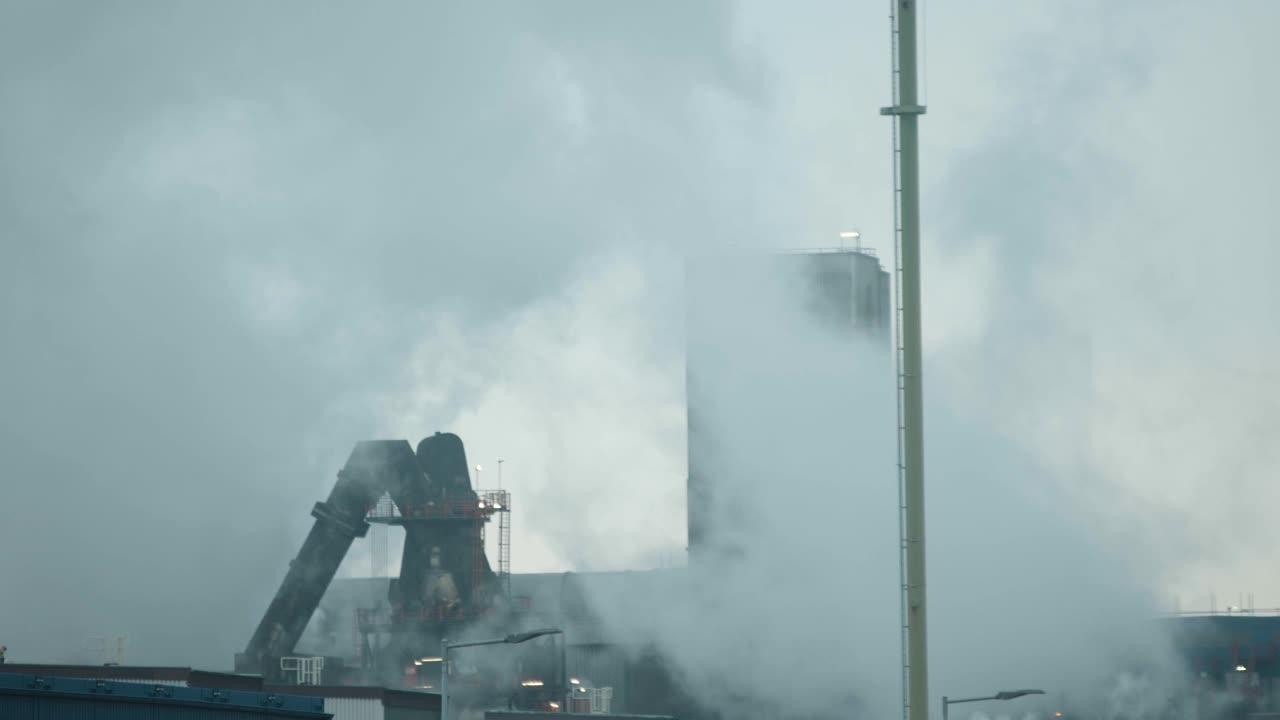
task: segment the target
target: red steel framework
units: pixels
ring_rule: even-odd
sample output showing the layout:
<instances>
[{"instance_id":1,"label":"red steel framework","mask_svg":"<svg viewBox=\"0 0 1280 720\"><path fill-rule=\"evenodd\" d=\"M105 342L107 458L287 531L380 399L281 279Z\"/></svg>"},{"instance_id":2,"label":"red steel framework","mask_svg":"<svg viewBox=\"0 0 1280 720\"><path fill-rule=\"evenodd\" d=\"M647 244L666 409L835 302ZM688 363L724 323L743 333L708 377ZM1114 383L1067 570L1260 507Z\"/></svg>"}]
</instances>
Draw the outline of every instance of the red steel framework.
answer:
<instances>
[{"instance_id":1,"label":"red steel framework","mask_svg":"<svg viewBox=\"0 0 1280 720\"><path fill-rule=\"evenodd\" d=\"M355 642L357 660L364 656L364 633L391 628L405 623L444 622L459 621L488 615L492 610L487 603L479 602L484 591L485 541L485 526L494 515L498 515L498 579L508 598L511 591L511 494L504 490L477 491L474 499L466 497L439 502L430 502L417 506L400 507L386 493L369 509L365 518L372 524L401 525L421 520L446 520L470 522L473 528L470 586L471 607L450 612L421 610L417 613L391 612L374 608L357 608L356 613ZM386 548L374 548L373 564L377 564L379 555L385 558Z\"/></svg>"},{"instance_id":2,"label":"red steel framework","mask_svg":"<svg viewBox=\"0 0 1280 720\"><path fill-rule=\"evenodd\" d=\"M401 508L386 493L368 510L367 519L370 523L402 524L416 520L471 520L474 524L471 588L474 592L482 590L485 552L485 525L495 514L499 516L498 564L497 574L509 596L510 590L510 529L511 495L506 490L477 491L475 500L464 498Z\"/></svg>"}]
</instances>

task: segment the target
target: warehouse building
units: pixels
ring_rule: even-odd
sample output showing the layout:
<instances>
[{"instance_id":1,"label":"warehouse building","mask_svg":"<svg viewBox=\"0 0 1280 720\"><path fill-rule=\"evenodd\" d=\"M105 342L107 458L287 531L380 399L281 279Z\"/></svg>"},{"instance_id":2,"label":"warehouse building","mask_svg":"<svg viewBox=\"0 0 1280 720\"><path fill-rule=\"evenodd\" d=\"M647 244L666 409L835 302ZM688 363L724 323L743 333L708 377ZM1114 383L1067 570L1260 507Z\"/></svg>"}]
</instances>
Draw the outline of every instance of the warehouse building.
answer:
<instances>
[{"instance_id":1,"label":"warehouse building","mask_svg":"<svg viewBox=\"0 0 1280 720\"><path fill-rule=\"evenodd\" d=\"M188 667L138 666L108 665L69 665L8 663L3 666L3 672L61 678L72 678L142 683L153 685L207 689L261 692L265 689L261 677L198 670Z\"/></svg>"},{"instance_id":2,"label":"warehouse building","mask_svg":"<svg viewBox=\"0 0 1280 720\"><path fill-rule=\"evenodd\" d=\"M152 720L265 720L273 718L294 718L300 720L327 720L333 716L326 711L323 699L265 692L252 692L185 687L167 684L11 673L0 673L0 716L8 720L54 720L88 718L107 720L117 718L145 718Z\"/></svg>"},{"instance_id":3,"label":"warehouse building","mask_svg":"<svg viewBox=\"0 0 1280 720\"><path fill-rule=\"evenodd\" d=\"M1210 613L1170 618L1163 621L1181 657L1197 683L1197 691L1216 695L1233 703L1241 715L1280 715L1280 616L1242 612L1224 614Z\"/></svg>"},{"instance_id":4,"label":"warehouse building","mask_svg":"<svg viewBox=\"0 0 1280 720\"><path fill-rule=\"evenodd\" d=\"M289 686L278 689L297 695L323 699L325 711L333 715L334 720L440 720L441 700L439 694L375 687L343 686Z\"/></svg>"},{"instance_id":5,"label":"warehouse building","mask_svg":"<svg viewBox=\"0 0 1280 720\"><path fill-rule=\"evenodd\" d=\"M111 687L127 683L150 688L175 688L222 693L253 694L275 697L295 697L319 708L334 720L439 720L441 700L438 694L379 687L306 685L265 685L261 676L197 670L187 667L61 665L39 664L6 664L4 668L7 672L42 678L48 681L82 681L107 683ZM9 715L0 713L0 718L8 719ZM119 717L134 717L127 714Z\"/></svg>"}]
</instances>

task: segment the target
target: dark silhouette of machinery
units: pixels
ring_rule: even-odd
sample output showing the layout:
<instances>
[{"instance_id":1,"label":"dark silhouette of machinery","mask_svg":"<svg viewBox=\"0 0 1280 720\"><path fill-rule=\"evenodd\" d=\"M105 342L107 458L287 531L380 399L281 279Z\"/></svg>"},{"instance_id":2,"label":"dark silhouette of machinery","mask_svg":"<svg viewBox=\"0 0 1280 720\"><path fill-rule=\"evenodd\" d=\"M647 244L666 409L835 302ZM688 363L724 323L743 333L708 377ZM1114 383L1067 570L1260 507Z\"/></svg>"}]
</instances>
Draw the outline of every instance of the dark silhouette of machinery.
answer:
<instances>
[{"instance_id":1,"label":"dark silhouette of machinery","mask_svg":"<svg viewBox=\"0 0 1280 720\"><path fill-rule=\"evenodd\" d=\"M421 441L415 452L405 440L364 441L356 444L329 497L311 510L315 523L243 653L236 656L236 670L284 681L281 659L291 656L354 539L366 536L371 522L402 525L406 534L399 578L392 579L387 599L389 610L359 612L358 631L364 637L359 670L345 668L338 657L324 664L324 682L344 682L353 670L368 682L385 683L439 648L440 638L447 632L456 637L457 625L508 611L506 587L494 572L484 552L484 526L495 513L509 513L509 495L502 491L480 495L472 488L464 446L457 434L437 433Z\"/></svg>"}]
</instances>

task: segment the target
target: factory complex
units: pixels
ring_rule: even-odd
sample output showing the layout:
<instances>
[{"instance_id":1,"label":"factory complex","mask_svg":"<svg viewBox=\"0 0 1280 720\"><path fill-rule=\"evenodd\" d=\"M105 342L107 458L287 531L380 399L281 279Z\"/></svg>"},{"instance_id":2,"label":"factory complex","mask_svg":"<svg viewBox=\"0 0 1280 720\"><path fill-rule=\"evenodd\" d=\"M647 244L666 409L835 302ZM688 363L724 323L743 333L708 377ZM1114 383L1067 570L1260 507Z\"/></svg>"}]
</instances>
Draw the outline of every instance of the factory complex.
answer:
<instances>
[{"instance_id":1,"label":"factory complex","mask_svg":"<svg viewBox=\"0 0 1280 720\"><path fill-rule=\"evenodd\" d=\"M438 431L420 440L368 440L355 443L329 494L310 508L313 523L256 628L226 674L175 667L0 665L0 707L4 718L55 718L41 707L97 704L135 711L145 703L154 718L334 717L338 720L437 718L456 720L577 716L721 718L718 707L682 680L683 670L639 621L628 627L617 618L645 618L655 598L678 597L709 563L752 563L750 552L735 544L734 467L723 460L723 438L706 410L732 401L735 414L765 413L741 393L729 398L719 380L726 356L755 353L776 340L765 323L741 327L720 320L759 299L763 286L776 279L779 295L796 300L822 331L864 345L887 360L891 323L890 279L873 251L860 247L768 255L701 257L688 264L687 386L688 434L688 562L677 567L625 572L513 573L510 519L520 506L511 491L475 488L462 437ZM1228 699L1239 716L1280 710L1276 685L1280 670L1280 617L1244 615L1168 619L1198 689ZM350 548L378 525L402 528L404 541L397 575L376 577L335 577ZM486 552L486 535L497 532L496 558Z\"/></svg>"}]
</instances>

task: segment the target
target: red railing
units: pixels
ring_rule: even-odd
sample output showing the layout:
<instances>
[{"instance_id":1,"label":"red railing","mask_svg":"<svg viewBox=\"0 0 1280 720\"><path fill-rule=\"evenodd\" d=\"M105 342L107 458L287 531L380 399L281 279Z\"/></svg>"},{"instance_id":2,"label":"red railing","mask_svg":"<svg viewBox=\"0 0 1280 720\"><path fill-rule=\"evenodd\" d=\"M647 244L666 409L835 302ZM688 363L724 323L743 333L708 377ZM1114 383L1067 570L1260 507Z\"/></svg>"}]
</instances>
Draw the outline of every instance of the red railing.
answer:
<instances>
[{"instance_id":1,"label":"red railing","mask_svg":"<svg viewBox=\"0 0 1280 720\"><path fill-rule=\"evenodd\" d=\"M376 608L356 608L357 627L361 632L407 624L433 622L451 622L493 616L495 612L494 608L488 607L470 608L456 608L451 610L420 608L416 611L407 611L403 608L389 610Z\"/></svg>"},{"instance_id":2,"label":"red railing","mask_svg":"<svg viewBox=\"0 0 1280 720\"><path fill-rule=\"evenodd\" d=\"M505 491L487 491L480 494L428 502L402 507L393 502L389 495L382 496L377 503L367 509L367 518L371 520L391 520L411 518L436 519L471 519L487 521L495 512L510 512L510 494Z\"/></svg>"}]
</instances>

